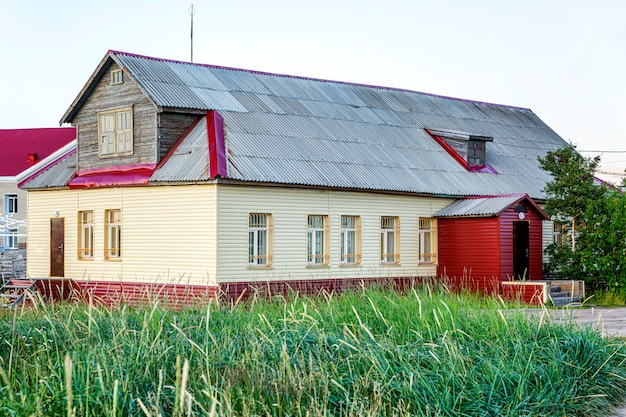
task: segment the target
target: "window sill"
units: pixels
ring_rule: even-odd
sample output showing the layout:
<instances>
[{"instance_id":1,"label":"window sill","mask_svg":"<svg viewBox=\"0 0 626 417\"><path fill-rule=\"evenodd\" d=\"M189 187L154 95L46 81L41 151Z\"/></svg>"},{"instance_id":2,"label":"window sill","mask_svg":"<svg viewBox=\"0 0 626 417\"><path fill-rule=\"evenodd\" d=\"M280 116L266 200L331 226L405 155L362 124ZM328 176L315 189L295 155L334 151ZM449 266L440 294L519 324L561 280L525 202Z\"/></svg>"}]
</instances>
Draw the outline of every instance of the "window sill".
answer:
<instances>
[{"instance_id":1,"label":"window sill","mask_svg":"<svg viewBox=\"0 0 626 417\"><path fill-rule=\"evenodd\" d=\"M307 264L306 267L308 269L316 269L327 268L330 266L327 264Z\"/></svg>"},{"instance_id":2,"label":"window sill","mask_svg":"<svg viewBox=\"0 0 626 417\"><path fill-rule=\"evenodd\" d=\"M271 265L259 265L261 266L253 265L247 265L247 269L250 270L269 270L273 269L273 266Z\"/></svg>"},{"instance_id":3,"label":"window sill","mask_svg":"<svg viewBox=\"0 0 626 417\"><path fill-rule=\"evenodd\" d=\"M359 263L340 263L339 266L341 268L352 268L359 267L362 265Z\"/></svg>"}]
</instances>

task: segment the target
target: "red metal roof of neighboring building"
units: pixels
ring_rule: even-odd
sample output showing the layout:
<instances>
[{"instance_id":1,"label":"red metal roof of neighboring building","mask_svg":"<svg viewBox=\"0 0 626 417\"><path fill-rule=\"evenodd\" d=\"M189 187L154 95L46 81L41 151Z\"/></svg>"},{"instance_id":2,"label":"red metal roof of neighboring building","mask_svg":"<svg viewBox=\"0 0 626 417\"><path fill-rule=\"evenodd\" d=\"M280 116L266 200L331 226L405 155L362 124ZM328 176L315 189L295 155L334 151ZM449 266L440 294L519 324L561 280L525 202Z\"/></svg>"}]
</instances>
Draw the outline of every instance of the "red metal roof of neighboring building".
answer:
<instances>
[{"instance_id":1,"label":"red metal roof of neighboring building","mask_svg":"<svg viewBox=\"0 0 626 417\"><path fill-rule=\"evenodd\" d=\"M37 163L76 138L76 131L74 127L60 127L58 128L5 129L0 129L0 176L15 176Z\"/></svg>"}]
</instances>

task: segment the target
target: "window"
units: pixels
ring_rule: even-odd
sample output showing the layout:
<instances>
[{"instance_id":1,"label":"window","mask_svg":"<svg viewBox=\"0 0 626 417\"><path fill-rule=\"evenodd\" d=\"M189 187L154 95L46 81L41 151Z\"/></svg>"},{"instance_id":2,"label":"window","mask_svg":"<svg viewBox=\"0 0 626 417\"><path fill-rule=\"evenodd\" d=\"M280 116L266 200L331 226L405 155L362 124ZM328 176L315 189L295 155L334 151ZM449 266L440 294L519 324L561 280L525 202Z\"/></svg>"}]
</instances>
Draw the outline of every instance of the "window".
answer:
<instances>
[{"instance_id":1,"label":"window","mask_svg":"<svg viewBox=\"0 0 626 417\"><path fill-rule=\"evenodd\" d=\"M399 247L399 217L382 216L381 219L381 263L386 264L396 264L400 262Z\"/></svg>"},{"instance_id":2,"label":"window","mask_svg":"<svg viewBox=\"0 0 626 417\"><path fill-rule=\"evenodd\" d=\"M17 229L7 228L5 229L4 246L4 247L10 249L17 249L18 247L18 234L17 236L18 231Z\"/></svg>"},{"instance_id":3,"label":"window","mask_svg":"<svg viewBox=\"0 0 626 417\"><path fill-rule=\"evenodd\" d=\"M104 252L105 259L117 259L121 257L121 210L105 210L105 245Z\"/></svg>"},{"instance_id":4,"label":"window","mask_svg":"<svg viewBox=\"0 0 626 417\"><path fill-rule=\"evenodd\" d=\"M111 156L127 154L132 154L133 149L132 120L132 108L126 108L118 110L101 113L99 113L98 120L99 137L100 139L99 146L100 156Z\"/></svg>"},{"instance_id":5,"label":"window","mask_svg":"<svg viewBox=\"0 0 626 417\"><path fill-rule=\"evenodd\" d=\"M360 246L360 217L356 216L341 216L340 243L340 264L347 265L352 265L359 264L361 259Z\"/></svg>"},{"instance_id":6,"label":"window","mask_svg":"<svg viewBox=\"0 0 626 417\"><path fill-rule=\"evenodd\" d=\"M253 213L249 214L248 231L248 266L255 267L266 267L271 266L271 247L272 225L272 216L269 214L261 214Z\"/></svg>"},{"instance_id":7,"label":"window","mask_svg":"<svg viewBox=\"0 0 626 417\"><path fill-rule=\"evenodd\" d=\"M419 258L420 262L431 263L436 261L436 257L434 241L436 222L434 219L427 218L419 219Z\"/></svg>"},{"instance_id":8,"label":"window","mask_svg":"<svg viewBox=\"0 0 626 417\"><path fill-rule=\"evenodd\" d=\"M93 211L80 211L78 214L78 259L93 259L93 244L94 222Z\"/></svg>"},{"instance_id":9,"label":"window","mask_svg":"<svg viewBox=\"0 0 626 417\"><path fill-rule=\"evenodd\" d=\"M553 224L553 243L564 245L569 245L569 229L567 223L561 223L555 221Z\"/></svg>"},{"instance_id":10,"label":"window","mask_svg":"<svg viewBox=\"0 0 626 417\"><path fill-rule=\"evenodd\" d=\"M17 194L5 194L4 197L4 213L7 214L17 214L18 212L18 198Z\"/></svg>"},{"instance_id":11,"label":"window","mask_svg":"<svg viewBox=\"0 0 626 417\"><path fill-rule=\"evenodd\" d=\"M470 139L468 142L468 149L467 158L468 166L485 166L485 141L483 140Z\"/></svg>"},{"instance_id":12,"label":"window","mask_svg":"<svg viewBox=\"0 0 626 417\"><path fill-rule=\"evenodd\" d=\"M121 84L123 83L123 73L121 69L119 70L113 70L111 73L111 83L112 85Z\"/></svg>"},{"instance_id":13,"label":"window","mask_svg":"<svg viewBox=\"0 0 626 417\"><path fill-rule=\"evenodd\" d=\"M323 266L328 264L328 259L327 248L329 245L327 241L328 237L328 233L326 229L328 223L327 216L321 215L309 215L308 218L307 241L307 264L310 266Z\"/></svg>"}]
</instances>

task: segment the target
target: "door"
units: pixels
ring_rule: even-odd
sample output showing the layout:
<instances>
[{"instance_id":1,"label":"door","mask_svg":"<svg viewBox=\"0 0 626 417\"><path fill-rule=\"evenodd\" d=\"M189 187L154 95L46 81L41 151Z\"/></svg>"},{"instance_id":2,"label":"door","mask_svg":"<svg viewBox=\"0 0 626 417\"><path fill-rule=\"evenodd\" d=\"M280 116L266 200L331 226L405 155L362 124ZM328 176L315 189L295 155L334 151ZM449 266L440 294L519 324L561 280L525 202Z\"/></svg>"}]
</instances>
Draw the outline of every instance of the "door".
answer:
<instances>
[{"instance_id":1,"label":"door","mask_svg":"<svg viewBox=\"0 0 626 417\"><path fill-rule=\"evenodd\" d=\"M64 277L64 218L50 218L50 277Z\"/></svg>"},{"instance_id":2,"label":"door","mask_svg":"<svg viewBox=\"0 0 626 417\"><path fill-rule=\"evenodd\" d=\"M529 223L526 221L513 221L513 272L515 279L530 279L529 274Z\"/></svg>"}]
</instances>

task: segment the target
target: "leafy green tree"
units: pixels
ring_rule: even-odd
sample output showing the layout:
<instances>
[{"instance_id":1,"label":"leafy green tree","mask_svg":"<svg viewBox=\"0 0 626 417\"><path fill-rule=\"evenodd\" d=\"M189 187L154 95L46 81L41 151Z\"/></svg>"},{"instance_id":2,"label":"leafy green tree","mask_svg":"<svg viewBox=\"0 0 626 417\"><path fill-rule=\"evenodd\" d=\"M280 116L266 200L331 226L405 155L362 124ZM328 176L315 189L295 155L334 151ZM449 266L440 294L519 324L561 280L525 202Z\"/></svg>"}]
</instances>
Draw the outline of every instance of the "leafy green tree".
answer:
<instances>
[{"instance_id":1,"label":"leafy green tree","mask_svg":"<svg viewBox=\"0 0 626 417\"><path fill-rule=\"evenodd\" d=\"M555 151L548 152L545 157L539 159L540 167L550 173L553 178L544 188L547 195L545 210L557 224L564 224L569 233L565 236L566 244L558 243L549 246L546 251L550 259L548 269L559 271L567 278L584 280L593 287L626 289L626 196L616 188L600 183L595 179L594 174L600 162L600 157L586 158L577 152L575 146L570 145Z\"/></svg>"}]
</instances>

